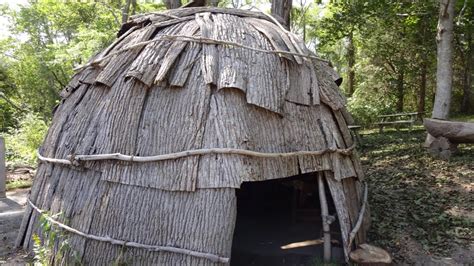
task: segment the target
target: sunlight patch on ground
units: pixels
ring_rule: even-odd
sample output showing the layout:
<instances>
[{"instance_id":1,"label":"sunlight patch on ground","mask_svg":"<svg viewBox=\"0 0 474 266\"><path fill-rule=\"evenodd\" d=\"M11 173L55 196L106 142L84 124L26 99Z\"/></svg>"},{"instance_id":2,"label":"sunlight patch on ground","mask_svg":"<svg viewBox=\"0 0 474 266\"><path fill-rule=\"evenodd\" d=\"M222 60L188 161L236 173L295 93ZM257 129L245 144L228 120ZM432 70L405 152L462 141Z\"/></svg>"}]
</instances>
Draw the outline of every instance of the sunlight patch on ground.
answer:
<instances>
[{"instance_id":1,"label":"sunlight patch on ground","mask_svg":"<svg viewBox=\"0 0 474 266\"><path fill-rule=\"evenodd\" d=\"M298 242L289 243L289 244L279 247L284 250L287 249L291 249L305 247L310 246L323 244L325 240L321 239L316 239L312 240L309 240ZM329 241L334 244L339 244L339 241L333 239L333 240Z\"/></svg>"}]
</instances>

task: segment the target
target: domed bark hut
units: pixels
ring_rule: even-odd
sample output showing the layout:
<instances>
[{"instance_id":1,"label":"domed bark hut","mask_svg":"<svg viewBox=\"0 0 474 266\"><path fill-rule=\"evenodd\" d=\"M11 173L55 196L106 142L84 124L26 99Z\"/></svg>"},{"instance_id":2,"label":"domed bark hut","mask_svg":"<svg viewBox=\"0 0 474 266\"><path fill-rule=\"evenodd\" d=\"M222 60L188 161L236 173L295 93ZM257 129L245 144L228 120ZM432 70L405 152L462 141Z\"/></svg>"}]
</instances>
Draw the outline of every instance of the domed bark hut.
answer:
<instances>
[{"instance_id":1,"label":"domed bark hut","mask_svg":"<svg viewBox=\"0 0 474 266\"><path fill-rule=\"evenodd\" d=\"M129 22L123 25L115 42L81 67L61 94L62 100L55 112L53 121L39 153L40 162L16 245L31 249L34 235L42 235L43 226L39 225L41 212L47 212L46 219L67 236L68 248L58 255L63 238L56 237L52 260L56 263L73 260L92 265L107 264L119 260L136 264L171 265L209 265L230 263L238 200L236 193L243 184L287 180L291 191L301 191L313 187L321 202L318 237L328 237L335 232L345 260L356 245L364 243L368 222L367 191L362 184L363 173L347 125L353 122L344 106L345 102L336 85L333 71L326 62L313 55L298 38L285 30L272 18L262 13L239 10L200 7L178 9L132 17ZM305 181L293 179L306 175Z\"/></svg>"}]
</instances>

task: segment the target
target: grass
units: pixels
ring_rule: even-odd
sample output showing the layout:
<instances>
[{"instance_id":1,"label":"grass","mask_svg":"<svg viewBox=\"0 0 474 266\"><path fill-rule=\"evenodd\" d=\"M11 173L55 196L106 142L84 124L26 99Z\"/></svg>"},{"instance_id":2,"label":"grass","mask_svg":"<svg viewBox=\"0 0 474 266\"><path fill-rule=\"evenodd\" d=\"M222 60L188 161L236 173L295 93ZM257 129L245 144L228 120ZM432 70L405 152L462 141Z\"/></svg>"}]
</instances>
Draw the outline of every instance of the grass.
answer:
<instances>
[{"instance_id":1,"label":"grass","mask_svg":"<svg viewBox=\"0 0 474 266\"><path fill-rule=\"evenodd\" d=\"M470 122L474 123L474 115L455 115L449 120L458 121L466 122Z\"/></svg>"},{"instance_id":2,"label":"grass","mask_svg":"<svg viewBox=\"0 0 474 266\"><path fill-rule=\"evenodd\" d=\"M33 179L24 180L20 180L22 179L18 180L8 181L6 184L6 191L13 190L21 188L28 188L32 186Z\"/></svg>"},{"instance_id":3,"label":"grass","mask_svg":"<svg viewBox=\"0 0 474 266\"><path fill-rule=\"evenodd\" d=\"M425 130L415 130L411 132L406 130L398 132L388 129L382 134L371 132L363 137L363 142L360 148L362 162L366 170L367 179L369 186L369 198L372 221L372 226L369 236L371 242L387 249L395 255L395 259L402 260L405 255L407 238L416 243L425 254L447 256L455 245L465 245L474 240L474 221L464 214L471 213L474 205L474 200L471 194L474 181L474 145L459 145L460 152L452 157L449 161L442 161L431 157L422 146L426 135Z\"/></svg>"}]
</instances>

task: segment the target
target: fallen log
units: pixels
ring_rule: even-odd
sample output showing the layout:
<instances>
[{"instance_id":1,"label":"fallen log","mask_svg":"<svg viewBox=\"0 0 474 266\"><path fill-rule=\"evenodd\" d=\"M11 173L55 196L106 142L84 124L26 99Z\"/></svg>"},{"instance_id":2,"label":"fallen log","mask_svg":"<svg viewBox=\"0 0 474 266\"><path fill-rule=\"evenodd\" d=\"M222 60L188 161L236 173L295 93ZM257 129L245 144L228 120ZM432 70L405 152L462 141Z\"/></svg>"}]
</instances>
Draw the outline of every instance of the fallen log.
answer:
<instances>
[{"instance_id":1,"label":"fallen log","mask_svg":"<svg viewBox=\"0 0 474 266\"><path fill-rule=\"evenodd\" d=\"M450 121L435 119L424 119L424 125L429 135L425 143L425 147L428 149L429 153L444 160L448 160L453 153L457 152L457 145L460 143L474 143L474 123Z\"/></svg>"},{"instance_id":2,"label":"fallen log","mask_svg":"<svg viewBox=\"0 0 474 266\"><path fill-rule=\"evenodd\" d=\"M429 134L436 138L443 137L447 139L452 143L474 143L474 123L464 122L450 121L434 119L424 119L424 126Z\"/></svg>"}]
</instances>

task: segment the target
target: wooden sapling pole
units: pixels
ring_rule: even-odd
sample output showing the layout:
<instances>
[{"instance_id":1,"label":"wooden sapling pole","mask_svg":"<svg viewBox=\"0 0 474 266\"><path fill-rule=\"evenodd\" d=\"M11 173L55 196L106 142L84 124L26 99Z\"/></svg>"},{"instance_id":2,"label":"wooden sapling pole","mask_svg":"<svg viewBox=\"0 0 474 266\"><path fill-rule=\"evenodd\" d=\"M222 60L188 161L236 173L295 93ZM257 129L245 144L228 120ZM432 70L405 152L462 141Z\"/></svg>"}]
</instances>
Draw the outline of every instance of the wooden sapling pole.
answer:
<instances>
[{"instance_id":1,"label":"wooden sapling pole","mask_svg":"<svg viewBox=\"0 0 474 266\"><path fill-rule=\"evenodd\" d=\"M324 262L329 262L331 259L331 245L330 224L331 222L328 211L328 206L325 192L325 188L323 179L323 175L322 173L318 173L318 181L319 195L321 210L322 222L323 228L324 250Z\"/></svg>"},{"instance_id":2,"label":"wooden sapling pole","mask_svg":"<svg viewBox=\"0 0 474 266\"><path fill-rule=\"evenodd\" d=\"M135 162L146 162L170 160L186 157L199 155L218 154L235 154L263 158L280 158L300 156L306 155L319 156L329 153L339 153L345 155L350 155L355 147L355 145L353 145L346 149L329 149L314 151L298 151L282 153L274 153L258 152L244 149L224 148L219 148L199 149L173 153L150 156L131 156L118 153L108 154L80 155L69 155L67 159L62 159L50 158L42 156L38 150L37 156L40 161L44 161L52 163L66 164L69 165L82 161L116 160Z\"/></svg>"}]
</instances>

